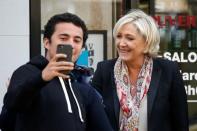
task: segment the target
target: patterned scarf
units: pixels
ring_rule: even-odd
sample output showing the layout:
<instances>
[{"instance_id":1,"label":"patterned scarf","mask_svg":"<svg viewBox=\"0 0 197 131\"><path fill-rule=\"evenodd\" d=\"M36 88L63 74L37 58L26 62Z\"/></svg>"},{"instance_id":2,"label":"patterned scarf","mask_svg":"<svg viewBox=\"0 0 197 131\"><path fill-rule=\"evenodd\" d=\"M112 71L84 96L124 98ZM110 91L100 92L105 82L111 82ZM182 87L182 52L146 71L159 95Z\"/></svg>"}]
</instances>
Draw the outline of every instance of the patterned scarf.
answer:
<instances>
[{"instance_id":1,"label":"patterned scarf","mask_svg":"<svg viewBox=\"0 0 197 131\"><path fill-rule=\"evenodd\" d=\"M115 64L114 71L115 83L116 83L118 98L119 98L120 106L122 113L122 114L119 121L120 127L120 131L138 131L139 123L139 108L142 100L147 93L148 91L151 79L152 70L153 66L153 62L152 58L146 56L142 67L137 79L136 85L132 85L129 78L128 69L125 63L119 58L118 59Z\"/></svg>"}]
</instances>

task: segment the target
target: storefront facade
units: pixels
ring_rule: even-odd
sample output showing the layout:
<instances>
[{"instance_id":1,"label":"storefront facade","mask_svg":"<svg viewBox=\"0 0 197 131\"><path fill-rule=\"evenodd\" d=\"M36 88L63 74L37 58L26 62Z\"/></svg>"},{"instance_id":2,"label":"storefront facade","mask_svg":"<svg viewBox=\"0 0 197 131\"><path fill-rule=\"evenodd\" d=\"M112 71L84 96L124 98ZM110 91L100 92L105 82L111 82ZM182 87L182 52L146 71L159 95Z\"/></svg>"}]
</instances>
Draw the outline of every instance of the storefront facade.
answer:
<instances>
[{"instance_id":1,"label":"storefront facade","mask_svg":"<svg viewBox=\"0 0 197 131\"><path fill-rule=\"evenodd\" d=\"M188 97L189 118L190 124L190 131L194 131L197 130L197 62L197 8L195 8L197 5L197 0L55 0L41 0L35 4L34 0L32 0L31 5L32 9L36 8L40 16L32 11L31 14L32 21L31 26L31 57L37 54L44 54L44 49L42 44L35 44L35 39L41 41L42 39L40 35L46 22L53 14L67 12L67 11L79 15L87 24L88 28L93 40L100 40L101 47L99 47L103 52L102 57L92 55L97 52L94 49L94 43L90 40L87 44L87 49L94 53L90 56L88 56L88 61L93 58L97 63L96 59L103 60L117 57L116 48L115 50L114 41L112 35L112 30L115 23L118 19L130 9L139 8L143 10L152 16L158 24L158 27L160 31L161 40L160 47L160 56L178 62L180 67L184 82L185 82L185 87ZM33 30L37 28L41 29L39 31ZM41 6L36 6L39 4ZM101 34L101 38L99 37Z\"/></svg>"}]
</instances>

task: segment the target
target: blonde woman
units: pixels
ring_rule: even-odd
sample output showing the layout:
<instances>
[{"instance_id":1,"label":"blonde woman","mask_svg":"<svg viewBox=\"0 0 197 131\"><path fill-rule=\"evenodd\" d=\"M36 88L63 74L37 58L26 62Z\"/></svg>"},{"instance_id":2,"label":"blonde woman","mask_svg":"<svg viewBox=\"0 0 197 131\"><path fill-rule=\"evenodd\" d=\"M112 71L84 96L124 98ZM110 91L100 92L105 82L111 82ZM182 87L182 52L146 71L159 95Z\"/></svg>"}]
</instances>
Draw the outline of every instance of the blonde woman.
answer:
<instances>
[{"instance_id":1,"label":"blonde woman","mask_svg":"<svg viewBox=\"0 0 197 131\"><path fill-rule=\"evenodd\" d=\"M113 34L116 46L119 56L117 59L109 60L101 62L97 65L97 69L93 78L92 84L101 94L103 98L106 112L113 128L116 131L182 131L188 131L188 113L186 95L184 88L183 81L176 63L160 58L156 58L159 50L160 37L157 26L152 18L140 10L133 10L118 20L114 27Z\"/></svg>"}]
</instances>

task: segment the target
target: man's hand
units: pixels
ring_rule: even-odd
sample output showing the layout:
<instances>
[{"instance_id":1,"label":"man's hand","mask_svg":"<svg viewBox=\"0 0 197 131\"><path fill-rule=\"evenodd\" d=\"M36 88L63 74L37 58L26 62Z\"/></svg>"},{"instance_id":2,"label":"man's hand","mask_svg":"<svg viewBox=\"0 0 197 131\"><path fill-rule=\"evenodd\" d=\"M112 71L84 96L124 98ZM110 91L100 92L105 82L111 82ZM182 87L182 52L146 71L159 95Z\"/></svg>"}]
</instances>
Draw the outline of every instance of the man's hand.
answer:
<instances>
[{"instance_id":1,"label":"man's hand","mask_svg":"<svg viewBox=\"0 0 197 131\"><path fill-rule=\"evenodd\" d=\"M52 79L57 76L59 77L63 77L64 79L68 79L69 77L69 75L64 74L60 71L64 71L68 72L74 69L74 63L70 62L62 61L56 61L60 58L66 58L66 55L62 54L56 54L49 62L47 66L46 66L42 72L42 79L45 81L50 81Z\"/></svg>"}]
</instances>

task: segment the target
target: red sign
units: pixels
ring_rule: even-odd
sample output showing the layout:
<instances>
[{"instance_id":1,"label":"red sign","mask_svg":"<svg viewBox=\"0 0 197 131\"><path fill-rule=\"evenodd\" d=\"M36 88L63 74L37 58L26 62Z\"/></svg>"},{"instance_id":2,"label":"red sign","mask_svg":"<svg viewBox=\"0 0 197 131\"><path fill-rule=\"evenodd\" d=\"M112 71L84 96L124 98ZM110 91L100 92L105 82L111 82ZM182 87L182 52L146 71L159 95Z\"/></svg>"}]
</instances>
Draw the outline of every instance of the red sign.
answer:
<instances>
[{"instance_id":1,"label":"red sign","mask_svg":"<svg viewBox=\"0 0 197 131\"><path fill-rule=\"evenodd\" d=\"M164 27L165 26L175 26L179 27L188 28L196 27L196 16L192 16L178 15L175 17L169 15L163 16L156 15L158 16L153 16L153 17L160 28Z\"/></svg>"}]
</instances>

